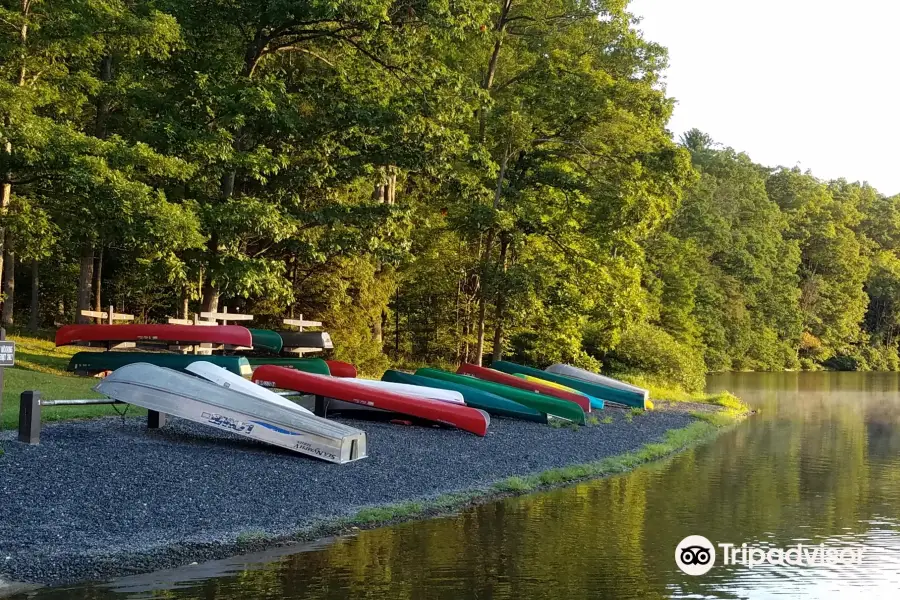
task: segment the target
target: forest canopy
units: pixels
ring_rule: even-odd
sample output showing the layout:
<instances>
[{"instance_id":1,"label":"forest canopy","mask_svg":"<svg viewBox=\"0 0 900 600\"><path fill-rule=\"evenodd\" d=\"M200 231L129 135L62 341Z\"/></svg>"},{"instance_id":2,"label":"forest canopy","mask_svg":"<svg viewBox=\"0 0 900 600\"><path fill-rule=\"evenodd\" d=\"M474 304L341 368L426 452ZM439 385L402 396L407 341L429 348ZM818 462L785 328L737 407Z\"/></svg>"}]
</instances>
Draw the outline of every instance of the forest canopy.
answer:
<instances>
[{"instance_id":1,"label":"forest canopy","mask_svg":"<svg viewBox=\"0 0 900 600\"><path fill-rule=\"evenodd\" d=\"M114 305L148 322L220 308L255 314L262 325L299 313L324 321L335 339L337 355L374 371L389 364L483 362L505 356L540 365L561 360L596 369L658 373L697 388L706 372L733 369L897 369L900 310L900 198L884 196L866 184L818 180L811 172L762 166L694 129L675 140L667 127L674 102L665 92L666 49L644 38L625 0L237 0L225 3L182 0L0 0L0 233L4 325L25 321L33 328L76 321L83 309Z\"/></svg>"}]
</instances>

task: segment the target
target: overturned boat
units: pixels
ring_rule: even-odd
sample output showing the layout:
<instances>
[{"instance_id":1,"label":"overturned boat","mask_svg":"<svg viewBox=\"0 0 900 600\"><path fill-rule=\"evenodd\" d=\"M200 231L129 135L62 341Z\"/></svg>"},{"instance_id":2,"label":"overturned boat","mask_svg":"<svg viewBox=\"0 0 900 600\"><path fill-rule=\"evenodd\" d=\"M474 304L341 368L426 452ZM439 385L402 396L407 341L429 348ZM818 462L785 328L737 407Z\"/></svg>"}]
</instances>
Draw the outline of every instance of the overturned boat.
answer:
<instances>
[{"instance_id":1,"label":"overturned boat","mask_svg":"<svg viewBox=\"0 0 900 600\"><path fill-rule=\"evenodd\" d=\"M590 412L592 407L590 399L583 395L552 387L540 382L528 381L496 370L467 363L463 363L457 370L457 374L464 375L470 375L479 379L505 385L535 393L546 395L574 403L581 407L583 411Z\"/></svg>"},{"instance_id":2,"label":"overturned boat","mask_svg":"<svg viewBox=\"0 0 900 600\"><path fill-rule=\"evenodd\" d=\"M316 396L323 399L333 399L384 411L393 412L455 427L482 436L486 435L490 420L489 414L477 409L446 402L387 391L356 382L352 379L331 377L302 372L275 366L261 366L254 371L253 381L266 387L273 387L295 391Z\"/></svg>"},{"instance_id":3,"label":"overturned boat","mask_svg":"<svg viewBox=\"0 0 900 600\"><path fill-rule=\"evenodd\" d=\"M207 355L187 355L158 352L125 352L119 351L91 352L79 352L73 355L66 369L78 375L93 375L115 370L130 364L141 363L146 363L181 371L186 371L187 367L197 361L204 361L226 369L235 374L249 376L252 372L250 364L245 357L233 356Z\"/></svg>"},{"instance_id":4,"label":"overturned boat","mask_svg":"<svg viewBox=\"0 0 900 600\"><path fill-rule=\"evenodd\" d=\"M403 383L418 386L424 386L454 391L461 393L467 406L483 410L493 415L520 419L542 423L547 423L547 415L538 411L503 397L468 386L439 379L434 379L393 370L387 370L381 380L390 382Z\"/></svg>"},{"instance_id":5,"label":"overturned boat","mask_svg":"<svg viewBox=\"0 0 900 600\"><path fill-rule=\"evenodd\" d=\"M278 404L233 388L227 388L201 378L146 363L134 363L116 370L94 388L98 392L113 399L162 413L175 416L327 461L341 464L364 458L367 454L365 433L354 428L313 416L299 407Z\"/></svg>"},{"instance_id":6,"label":"overturned boat","mask_svg":"<svg viewBox=\"0 0 900 600\"><path fill-rule=\"evenodd\" d=\"M426 368L416 370L415 375L429 378L442 380L478 389L508 399L545 414L569 420L582 425L586 422L584 410L576 403L502 384L484 380L468 375L461 375L437 369Z\"/></svg>"},{"instance_id":7,"label":"overturned boat","mask_svg":"<svg viewBox=\"0 0 900 600\"><path fill-rule=\"evenodd\" d=\"M575 389L608 402L645 409L650 409L649 394L647 390L575 367L568 365L553 365L551 370L544 371L534 368L505 361L496 361L490 366L494 369L512 374L523 374L555 382Z\"/></svg>"},{"instance_id":8,"label":"overturned boat","mask_svg":"<svg viewBox=\"0 0 900 600\"><path fill-rule=\"evenodd\" d=\"M246 327L227 325L208 326L167 324L102 324L100 325L66 325L57 330L55 338L56 346L79 344L83 345L120 343L121 342L179 344L214 344L237 347L252 347L252 335Z\"/></svg>"}]
</instances>

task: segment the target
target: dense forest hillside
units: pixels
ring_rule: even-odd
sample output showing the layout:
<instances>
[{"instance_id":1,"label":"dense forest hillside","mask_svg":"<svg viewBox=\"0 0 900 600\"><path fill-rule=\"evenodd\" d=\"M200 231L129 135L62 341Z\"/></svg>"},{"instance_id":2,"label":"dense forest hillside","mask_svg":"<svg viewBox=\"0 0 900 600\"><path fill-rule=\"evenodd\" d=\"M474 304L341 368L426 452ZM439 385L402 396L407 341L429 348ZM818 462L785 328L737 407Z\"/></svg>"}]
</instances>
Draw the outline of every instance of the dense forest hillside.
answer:
<instances>
[{"instance_id":1,"label":"dense forest hillside","mask_svg":"<svg viewBox=\"0 0 900 600\"><path fill-rule=\"evenodd\" d=\"M863 184L821 181L799 170L765 167L693 130L676 142L667 128L673 101L665 92L666 51L643 37L624 0L239 0L207 3L181 0L0 0L0 195L4 323L36 327L74 321L81 309L113 304L150 322L223 306L255 314L263 325L299 313L325 321L336 340L338 355L372 370L394 363L484 361L504 354L539 364L564 360L591 367L660 373L696 388L707 370L809 368L896 369L900 281L900 203Z\"/></svg>"}]
</instances>

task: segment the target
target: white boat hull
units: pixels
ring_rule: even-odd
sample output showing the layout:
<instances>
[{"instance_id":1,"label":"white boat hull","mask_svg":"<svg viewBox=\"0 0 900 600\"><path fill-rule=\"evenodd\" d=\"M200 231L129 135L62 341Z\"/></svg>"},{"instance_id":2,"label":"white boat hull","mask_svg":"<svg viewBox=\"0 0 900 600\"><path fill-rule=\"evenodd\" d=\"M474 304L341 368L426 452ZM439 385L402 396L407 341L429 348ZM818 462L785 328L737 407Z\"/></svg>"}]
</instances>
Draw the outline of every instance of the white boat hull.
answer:
<instances>
[{"instance_id":1,"label":"white boat hull","mask_svg":"<svg viewBox=\"0 0 900 600\"><path fill-rule=\"evenodd\" d=\"M95 390L111 398L162 413L175 416L306 455L341 464L364 458L367 454L365 433L352 427L310 415L306 410L296 406L283 406L237 390L223 387L203 379L146 363L135 363L116 370L96 386Z\"/></svg>"},{"instance_id":2,"label":"white boat hull","mask_svg":"<svg viewBox=\"0 0 900 600\"><path fill-rule=\"evenodd\" d=\"M556 374L588 382L607 386L638 393L643 395L645 401L649 398L649 391L645 389L605 376L570 365L562 364L555 364L546 368L545 371Z\"/></svg>"},{"instance_id":3,"label":"white boat hull","mask_svg":"<svg viewBox=\"0 0 900 600\"><path fill-rule=\"evenodd\" d=\"M355 383L361 384L370 387L413 397L432 399L457 404L466 404L461 393L451 390L446 390L422 386L390 382L375 380L361 379L358 378L351 380Z\"/></svg>"}]
</instances>

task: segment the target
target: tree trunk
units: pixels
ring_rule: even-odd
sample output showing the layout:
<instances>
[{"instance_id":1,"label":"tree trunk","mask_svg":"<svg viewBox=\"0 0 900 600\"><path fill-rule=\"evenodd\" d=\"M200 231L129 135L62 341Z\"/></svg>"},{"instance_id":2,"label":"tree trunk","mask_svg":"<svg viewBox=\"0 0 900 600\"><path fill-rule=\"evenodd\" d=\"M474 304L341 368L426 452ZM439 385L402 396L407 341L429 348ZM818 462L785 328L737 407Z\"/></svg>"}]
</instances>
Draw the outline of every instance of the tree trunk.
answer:
<instances>
[{"instance_id":1,"label":"tree trunk","mask_svg":"<svg viewBox=\"0 0 900 600\"><path fill-rule=\"evenodd\" d=\"M202 293L202 311L209 312L217 312L219 300L219 288L213 281L211 275L213 271L213 266L217 260L219 251L218 244L218 235L213 233L210 238L207 245L208 255L207 268L203 282Z\"/></svg>"},{"instance_id":2,"label":"tree trunk","mask_svg":"<svg viewBox=\"0 0 900 600\"><path fill-rule=\"evenodd\" d=\"M490 261L492 248L496 234L493 224L488 231L485 246L482 257L481 280L479 298L479 309L477 330L476 359L476 364L481 366L483 358L485 326L486 310L486 296L490 290L488 283L491 276ZM501 202L503 185L510 156L508 145L501 160L493 204L494 211L498 210Z\"/></svg>"},{"instance_id":3,"label":"tree trunk","mask_svg":"<svg viewBox=\"0 0 900 600\"><path fill-rule=\"evenodd\" d=\"M188 286L184 286L182 292L182 305L181 318L186 320L190 318L189 315L189 310L190 292Z\"/></svg>"},{"instance_id":4,"label":"tree trunk","mask_svg":"<svg viewBox=\"0 0 900 600\"><path fill-rule=\"evenodd\" d=\"M484 294L482 293L479 298L478 311L477 340L475 354L475 364L482 366L484 347L485 328L486 308L486 303Z\"/></svg>"},{"instance_id":5,"label":"tree trunk","mask_svg":"<svg viewBox=\"0 0 900 600\"><path fill-rule=\"evenodd\" d=\"M505 290L500 287L497 291L495 303L495 326L493 342L492 359L492 363L502 359L503 347L503 323L505 315L506 301L506 297ZM501 234L499 263L502 265L502 270L505 275L507 268L507 254L510 241L508 235Z\"/></svg>"},{"instance_id":6,"label":"tree trunk","mask_svg":"<svg viewBox=\"0 0 900 600\"><path fill-rule=\"evenodd\" d=\"M31 289L30 310L29 329L32 331L37 331L40 323L39 311L40 303L39 276L39 263L35 258L31 262Z\"/></svg>"},{"instance_id":7,"label":"tree trunk","mask_svg":"<svg viewBox=\"0 0 900 600\"><path fill-rule=\"evenodd\" d=\"M93 311L102 312L103 308L102 300L101 296L102 284L103 248L101 247L98 254L93 274L93 293L94 297L93 306ZM102 318L97 317L97 323L101 323L103 322Z\"/></svg>"},{"instance_id":8,"label":"tree trunk","mask_svg":"<svg viewBox=\"0 0 900 600\"><path fill-rule=\"evenodd\" d=\"M11 250L10 240L7 239L4 250L3 273L3 287L4 299L2 311L0 315L0 321L5 326L13 325L14 319L15 279L15 258L14 254Z\"/></svg>"},{"instance_id":9,"label":"tree trunk","mask_svg":"<svg viewBox=\"0 0 900 600\"><path fill-rule=\"evenodd\" d=\"M6 216L11 199L12 183L12 174L9 164L12 153L12 145L10 140L4 139L0 151L0 178L2 182L0 186L0 216ZM22 21L19 32L20 61L17 80L18 87L24 87L26 79L26 48L28 33L28 22L32 0L21 0L20 7ZM8 242L6 233L0 227L0 273L5 273L3 265L5 256L4 248ZM10 123L9 118L4 118L4 128L8 130Z\"/></svg>"},{"instance_id":10,"label":"tree trunk","mask_svg":"<svg viewBox=\"0 0 900 600\"><path fill-rule=\"evenodd\" d=\"M80 269L78 287L78 294L76 310L76 322L85 324L89 323L90 319L81 315L83 310L89 310L91 305L94 257L93 248L92 244L85 242L82 247L80 262Z\"/></svg>"}]
</instances>

